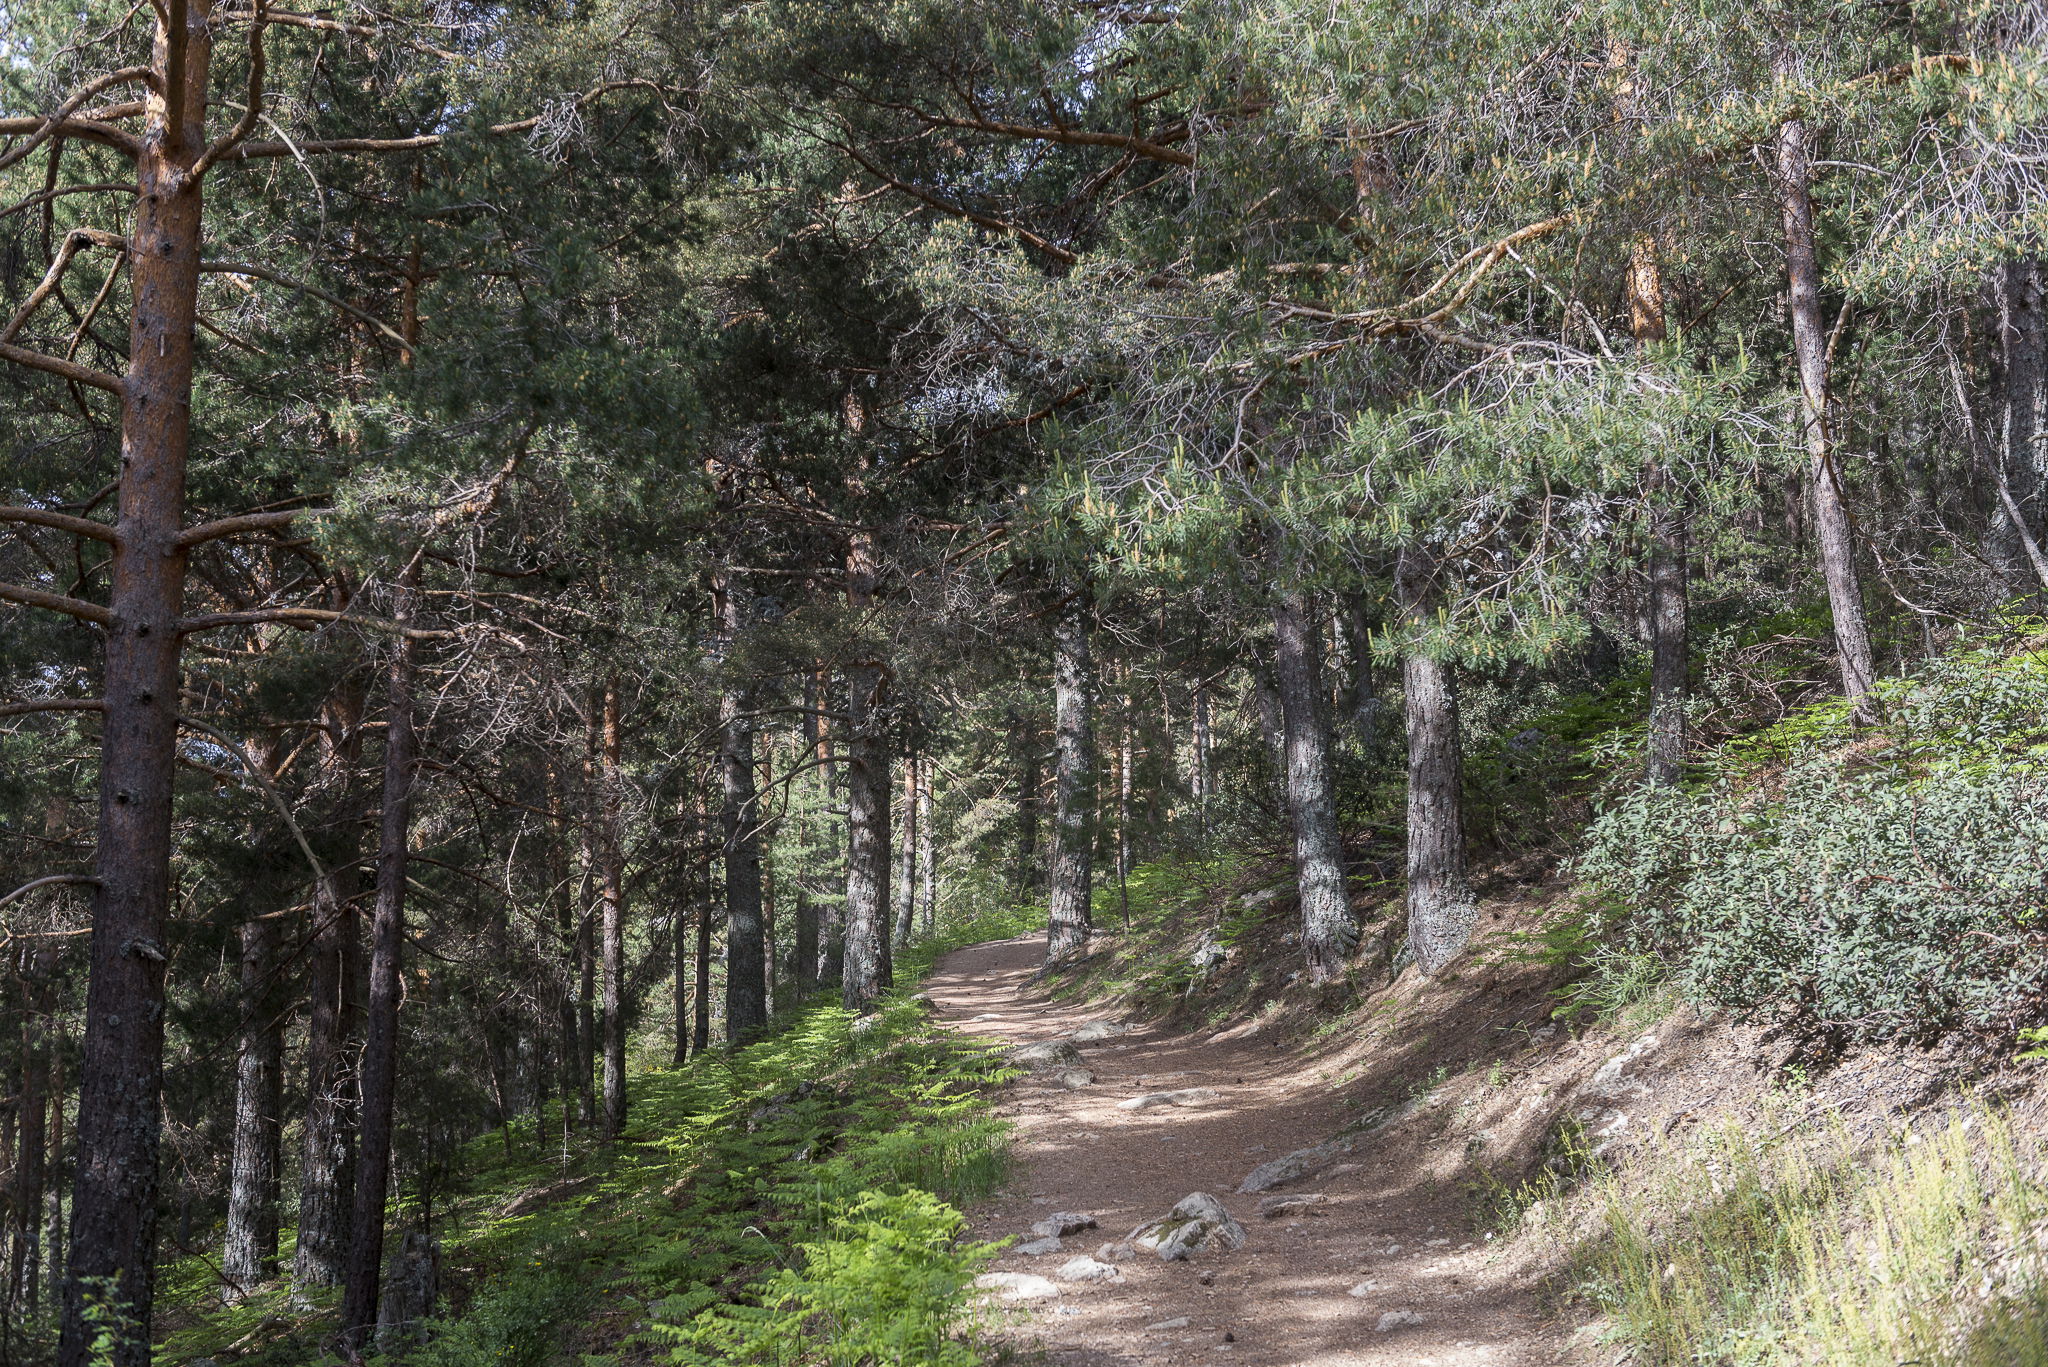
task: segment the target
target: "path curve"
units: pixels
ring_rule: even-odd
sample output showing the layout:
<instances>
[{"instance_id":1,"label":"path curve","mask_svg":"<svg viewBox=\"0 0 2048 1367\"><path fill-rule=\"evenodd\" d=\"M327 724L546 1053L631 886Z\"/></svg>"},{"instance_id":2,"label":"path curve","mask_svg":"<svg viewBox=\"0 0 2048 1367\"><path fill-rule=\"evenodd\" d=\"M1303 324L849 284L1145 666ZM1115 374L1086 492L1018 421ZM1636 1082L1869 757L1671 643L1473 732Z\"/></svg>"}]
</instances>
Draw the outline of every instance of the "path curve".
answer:
<instances>
[{"instance_id":1,"label":"path curve","mask_svg":"<svg viewBox=\"0 0 2048 1367\"><path fill-rule=\"evenodd\" d=\"M1253 1166L1335 1135L1349 1117L1329 1086L1309 1072L1296 1053L1263 1040L1138 1025L1125 1035L1081 1047L1094 1084L1068 1091L1043 1073L1013 1083L996 1101L1016 1126L1016 1171L1005 1193L969 1212L973 1237L1031 1236L1030 1225L1054 1211L1088 1212L1102 1228L1066 1237L1064 1251L1042 1257L1006 1252L995 1269L1054 1278L1063 1261L1117 1240L1195 1190L1218 1196L1251 1236L1239 1252L1201 1251L1188 1262L1165 1263L1149 1252L1118 1260L1121 1282L1061 1285L1057 1298L1029 1303L1012 1337L1062 1367L1184 1366L1191 1361L1282 1367L1543 1367L1565 1360L1563 1335L1541 1315L1536 1298L1467 1225L1462 1195L1418 1180L1398 1141L1362 1142L1348 1163L1270 1194L1326 1196L1313 1215L1260 1218L1258 1195L1237 1195L1237 1187ZM1114 1011L1054 1002L1030 981L1042 960L1043 938L1035 936L969 947L945 956L925 985L941 1018L964 1032L1020 1043L1056 1038L1091 1020L1115 1021ZM1142 1093L1199 1087L1219 1093L1209 1104L1135 1112L1116 1105Z\"/></svg>"}]
</instances>

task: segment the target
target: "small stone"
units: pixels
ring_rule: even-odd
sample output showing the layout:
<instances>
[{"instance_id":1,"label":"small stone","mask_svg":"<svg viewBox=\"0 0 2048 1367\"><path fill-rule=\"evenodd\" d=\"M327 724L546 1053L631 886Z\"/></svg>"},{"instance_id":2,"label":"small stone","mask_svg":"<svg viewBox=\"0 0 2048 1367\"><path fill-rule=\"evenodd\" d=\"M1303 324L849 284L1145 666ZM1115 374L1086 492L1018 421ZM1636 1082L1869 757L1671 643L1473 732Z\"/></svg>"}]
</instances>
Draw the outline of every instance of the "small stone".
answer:
<instances>
[{"instance_id":1,"label":"small stone","mask_svg":"<svg viewBox=\"0 0 2048 1367\"><path fill-rule=\"evenodd\" d=\"M1386 1256L1391 1256L1400 1254L1403 1250L1403 1246L1399 1244L1391 1244L1386 1251Z\"/></svg>"},{"instance_id":2,"label":"small stone","mask_svg":"<svg viewBox=\"0 0 2048 1367\"><path fill-rule=\"evenodd\" d=\"M1146 1332L1177 1330L1189 1327L1191 1322L1188 1316L1178 1316L1145 1326Z\"/></svg>"},{"instance_id":3,"label":"small stone","mask_svg":"<svg viewBox=\"0 0 2048 1367\"><path fill-rule=\"evenodd\" d=\"M1364 1298L1373 1294L1379 1290L1379 1284L1373 1280L1365 1280L1349 1288L1347 1295L1356 1298Z\"/></svg>"},{"instance_id":4,"label":"small stone","mask_svg":"<svg viewBox=\"0 0 2048 1367\"><path fill-rule=\"evenodd\" d=\"M1131 1031L1128 1025L1104 1021L1091 1021L1085 1023L1070 1033L1068 1038L1077 1044L1093 1043L1127 1034Z\"/></svg>"},{"instance_id":5,"label":"small stone","mask_svg":"<svg viewBox=\"0 0 2048 1367\"><path fill-rule=\"evenodd\" d=\"M1448 1245L1451 1241L1447 1238L1438 1238L1426 1240L1424 1246L1432 1248L1440 1247Z\"/></svg>"},{"instance_id":6,"label":"small stone","mask_svg":"<svg viewBox=\"0 0 2048 1367\"><path fill-rule=\"evenodd\" d=\"M1093 1255L1097 1260L1110 1263L1121 1263L1135 1258L1138 1249L1129 1241L1105 1242L1097 1248Z\"/></svg>"},{"instance_id":7,"label":"small stone","mask_svg":"<svg viewBox=\"0 0 2048 1367\"><path fill-rule=\"evenodd\" d=\"M1072 1068L1063 1070L1057 1074L1055 1080L1062 1089L1075 1090L1094 1084L1095 1074L1086 1068Z\"/></svg>"},{"instance_id":8,"label":"small stone","mask_svg":"<svg viewBox=\"0 0 2048 1367\"><path fill-rule=\"evenodd\" d=\"M1034 1223L1033 1232L1041 1236L1061 1237L1097 1227L1097 1220L1093 1215L1079 1212L1058 1211Z\"/></svg>"},{"instance_id":9,"label":"small stone","mask_svg":"<svg viewBox=\"0 0 2048 1367\"><path fill-rule=\"evenodd\" d=\"M1033 1257L1062 1252L1064 1247L1060 1238L1053 1236L1039 1238L1019 1244L1014 1251L1021 1255Z\"/></svg>"},{"instance_id":10,"label":"small stone","mask_svg":"<svg viewBox=\"0 0 2048 1367\"><path fill-rule=\"evenodd\" d=\"M1217 1100L1221 1094L1214 1089L1199 1087L1146 1094L1117 1103L1119 1110L1144 1111L1169 1107L1181 1107L1198 1105Z\"/></svg>"},{"instance_id":11,"label":"small stone","mask_svg":"<svg viewBox=\"0 0 2048 1367\"><path fill-rule=\"evenodd\" d=\"M1215 1277L1213 1272L1205 1270L1199 1274L1198 1279L1199 1283L1205 1286L1214 1285Z\"/></svg>"},{"instance_id":12,"label":"small stone","mask_svg":"<svg viewBox=\"0 0 2048 1367\"><path fill-rule=\"evenodd\" d=\"M975 1285L979 1288L995 1292L1000 1299L1016 1301L1038 1300L1055 1297L1059 1294L1057 1286L1047 1278L1031 1274L1011 1273L985 1273L975 1278Z\"/></svg>"},{"instance_id":13,"label":"small stone","mask_svg":"<svg viewBox=\"0 0 2048 1367\"><path fill-rule=\"evenodd\" d=\"M1305 1215L1322 1215L1328 1213L1320 1208L1328 1204L1328 1196L1320 1193L1278 1197L1269 1197L1261 1200L1258 1209L1260 1215L1267 1219L1278 1219L1286 1216Z\"/></svg>"},{"instance_id":14,"label":"small stone","mask_svg":"<svg viewBox=\"0 0 2048 1367\"><path fill-rule=\"evenodd\" d=\"M1321 1144L1297 1150L1258 1166L1245 1178L1238 1189L1241 1194L1255 1193L1303 1179L1327 1167L1338 1158L1351 1152L1353 1144L1345 1140L1332 1140Z\"/></svg>"},{"instance_id":15,"label":"small stone","mask_svg":"<svg viewBox=\"0 0 2048 1367\"><path fill-rule=\"evenodd\" d=\"M1054 1039L1016 1047L1009 1054L1010 1061L1018 1066L1030 1069L1048 1069L1080 1062L1080 1054L1072 1043L1064 1039Z\"/></svg>"},{"instance_id":16,"label":"small stone","mask_svg":"<svg viewBox=\"0 0 2048 1367\"><path fill-rule=\"evenodd\" d=\"M1112 1264L1083 1255L1070 1259L1059 1268L1057 1274L1062 1280L1076 1282L1105 1282L1122 1280L1121 1270Z\"/></svg>"},{"instance_id":17,"label":"small stone","mask_svg":"<svg viewBox=\"0 0 2048 1367\"><path fill-rule=\"evenodd\" d=\"M1235 1342L1234 1333L1227 1330L1223 1332L1219 1343L1226 1344L1231 1344Z\"/></svg>"},{"instance_id":18,"label":"small stone","mask_svg":"<svg viewBox=\"0 0 2048 1367\"><path fill-rule=\"evenodd\" d=\"M1384 1333L1397 1329L1422 1324L1423 1320L1421 1316L1408 1309L1396 1309L1380 1315L1375 1327L1377 1332Z\"/></svg>"},{"instance_id":19,"label":"small stone","mask_svg":"<svg viewBox=\"0 0 2048 1367\"><path fill-rule=\"evenodd\" d=\"M1227 1251L1243 1247L1247 1234L1216 1198L1208 1193L1195 1192L1179 1201L1167 1216L1141 1226L1131 1234L1131 1242L1152 1250L1164 1261L1184 1260L1197 1248L1213 1244Z\"/></svg>"}]
</instances>

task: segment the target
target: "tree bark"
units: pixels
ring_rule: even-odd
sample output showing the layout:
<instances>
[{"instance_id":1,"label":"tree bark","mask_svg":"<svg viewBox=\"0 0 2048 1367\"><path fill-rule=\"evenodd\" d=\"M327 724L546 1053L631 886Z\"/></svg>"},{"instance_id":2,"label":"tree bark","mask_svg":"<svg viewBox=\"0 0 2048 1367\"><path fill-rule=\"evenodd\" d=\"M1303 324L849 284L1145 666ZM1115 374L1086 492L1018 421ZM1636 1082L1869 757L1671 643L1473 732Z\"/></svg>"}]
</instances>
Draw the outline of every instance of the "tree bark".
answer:
<instances>
[{"instance_id":1,"label":"tree bark","mask_svg":"<svg viewBox=\"0 0 2048 1367\"><path fill-rule=\"evenodd\" d=\"M557 1069L561 1095L563 1156L567 1158L570 1135L576 1126L577 1070L580 1058L577 929L572 879L571 826L560 767L551 759L546 766L547 797L550 816L549 874L550 900L554 909L555 949L554 979L557 1022Z\"/></svg>"},{"instance_id":2,"label":"tree bark","mask_svg":"<svg viewBox=\"0 0 2048 1367\"><path fill-rule=\"evenodd\" d=\"M1211 693L1208 677L1196 681L1191 708L1192 788L1199 829L1205 837L1209 834L1211 821L1211 800L1213 795Z\"/></svg>"},{"instance_id":3,"label":"tree bark","mask_svg":"<svg viewBox=\"0 0 2048 1367\"><path fill-rule=\"evenodd\" d=\"M934 765L928 761L921 765L917 796L916 832L920 919L923 932L928 936L935 932L937 892L936 873L936 833L934 827L932 778Z\"/></svg>"},{"instance_id":4,"label":"tree bark","mask_svg":"<svg viewBox=\"0 0 2048 1367\"><path fill-rule=\"evenodd\" d=\"M1096 760L1092 705L1093 680L1086 591L1072 586L1053 616L1055 708L1055 812L1049 874L1047 965L1058 965L1084 953L1090 936L1095 811L1094 792Z\"/></svg>"},{"instance_id":5,"label":"tree bark","mask_svg":"<svg viewBox=\"0 0 2048 1367\"><path fill-rule=\"evenodd\" d=\"M899 837L896 843L896 867L893 889L895 904L894 944L899 949L907 947L913 930L916 911L916 863L918 832L918 801L920 761L916 748L911 748L905 755L902 812Z\"/></svg>"},{"instance_id":6,"label":"tree bark","mask_svg":"<svg viewBox=\"0 0 2048 1367\"><path fill-rule=\"evenodd\" d=\"M1431 657L1411 640L1403 659L1404 707L1408 733L1407 835L1407 906L1410 946L1423 975L1434 975L1467 945L1477 914L1467 878L1461 798L1462 762L1455 677L1452 667ZM1397 557L1396 586L1400 609L1411 636L1420 630L1429 612L1432 567L1420 549L1404 548Z\"/></svg>"},{"instance_id":7,"label":"tree bark","mask_svg":"<svg viewBox=\"0 0 2048 1367\"><path fill-rule=\"evenodd\" d=\"M18 1095L17 1150L6 1226L10 1249L5 1295L9 1304L20 1304L33 1316L39 1303L41 1282L42 1210L49 1167L45 1123L46 1104L51 1096L51 1049L47 1034L52 1004L49 984L52 966L50 951L37 949L24 955L22 969L24 996L20 1044L20 1089Z\"/></svg>"},{"instance_id":8,"label":"tree bark","mask_svg":"<svg viewBox=\"0 0 2048 1367\"><path fill-rule=\"evenodd\" d=\"M1017 840L1013 881L1020 896L1027 896L1039 886L1037 845L1039 825L1041 776L1036 728L1031 719L1022 714L1012 712L1011 727L1018 766Z\"/></svg>"},{"instance_id":9,"label":"tree bark","mask_svg":"<svg viewBox=\"0 0 2048 1367\"><path fill-rule=\"evenodd\" d=\"M1322 983L1341 976L1358 932L1349 905L1337 819L1328 725L1324 715L1320 660L1321 640L1314 607L1305 590L1282 586L1275 599L1275 682L1279 696L1284 757L1284 792L1293 831L1304 955L1311 982ZM1293 568L1280 563L1276 554L1275 572L1284 585Z\"/></svg>"},{"instance_id":10,"label":"tree bark","mask_svg":"<svg viewBox=\"0 0 2048 1367\"><path fill-rule=\"evenodd\" d=\"M387 723L383 764L382 801L364 1046L361 1063L361 1135L351 1216L351 1236L340 1325L343 1344L353 1353L377 1325L399 1062L399 1032L411 811L419 760L413 699L416 641L401 633L393 639L387 679ZM401 625L412 620L420 556L398 578L392 616Z\"/></svg>"},{"instance_id":11,"label":"tree bark","mask_svg":"<svg viewBox=\"0 0 2048 1367\"><path fill-rule=\"evenodd\" d=\"M1802 424L1809 457L1814 530L1830 606L1844 692L1858 720L1868 722L1873 716L1869 698L1875 682L1875 666L1857 568L1845 483L1829 429L1831 399L1827 335L1821 311L1820 276L1814 237L1807 130L1803 119L1792 118L1778 128L1777 163L1794 352L1800 381Z\"/></svg>"},{"instance_id":12,"label":"tree bark","mask_svg":"<svg viewBox=\"0 0 2048 1367\"><path fill-rule=\"evenodd\" d=\"M281 1171L284 1008L279 990L281 927L277 918L258 913L240 927L240 1010L243 1016L238 1044L229 1196L221 1268L230 1295L238 1299L275 1275L279 1228L277 1201Z\"/></svg>"},{"instance_id":13,"label":"tree bark","mask_svg":"<svg viewBox=\"0 0 2048 1367\"><path fill-rule=\"evenodd\" d=\"M78 1149L58 1367L86 1367L101 1332L111 1334L111 1367L141 1367L149 1361L158 1197L164 1026L165 933L171 894L172 811L186 551L179 540L183 527L202 234L201 177L213 25L210 0L187 0L160 13L152 61L158 80L150 93L137 162L137 193L130 239L130 363L121 394L122 449L103 679L104 700L94 898L77 1122ZM86 1316L89 1295L118 1312L112 1329L95 1329ZM179 18L186 28L175 36L165 26Z\"/></svg>"},{"instance_id":14,"label":"tree bark","mask_svg":"<svg viewBox=\"0 0 2048 1367\"><path fill-rule=\"evenodd\" d=\"M1680 781L1687 748L1688 552L1689 518L1682 494L1665 463L1654 461L1645 473L1645 491L1649 499L1650 556L1648 565L1652 673L1646 777L1651 784L1670 785ZM1666 339L1667 327L1659 256L1655 238L1645 235L1634 244L1627 274L1632 331L1640 349Z\"/></svg>"},{"instance_id":15,"label":"tree bark","mask_svg":"<svg viewBox=\"0 0 2048 1367\"><path fill-rule=\"evenodd\" d=\"M624 994L624 934L626 913L623 868L621 733L620 694L616 678L607 678L602 691L599 777L601 938L601 985L603 1018L602 1133L609 1142L623 1134L626 1118Z\"/></svg>"},{"instance_id":16,"label":"tree bark","mask_svg":"<svg viewBox=\"0 0 2048 1367\"><path fill-rule=\"evenodd\" d=\"M768 1023L767 973L758 800L755 783L755 747L746 694L736 679L728 677L720 693L723 856L725 879L726 935L726 1022L728 1042L739 1046L764 1033ZM714 580L715 609L722 624L722 650L728 661L746 618L742 590L721 569Z\"/></svg>"},{"instance_id":17,"label":"tree bark","mask_svg":"<svg viewBox=\"0 0 2048 1367\"><path fill-rule=\"evenodd\" d=\"M316 884L308 958L306 1046L307 1102L302 1134L298 1226L292 1279L302 1287L337 1285L343 1280L349 1236L349 1195L354 1173L353 1072L349 1065L346 964L355 932L355 915L350 903L355 878L352 857L347 866L332 869Z\"/></svg>"},{"instance_id":18,"label":"tree bark","mask_svg":"<svg viewBox=\"0 0 2048 1367\"><path fill-rule=\"evenodd\" d=\"M2002 565L2014 574L2027 575L2032 565L2023 549L2029 536L2038 547L2043 538L2042 498L2044 477L2040 447L2042 385L2048 362L2048 318L2044 318L2043 272L2040 259L2029 255L1999 266L1998 285L2003 422L2002 458L2006 486L2021 513L2018 524L2001 505L1995 520L2000 530L1994 541Z\"/></svg>"},{"instance_id":19,"label":"tree bark","mask_svg":"<svg viewBox=\"0 0 2048 1367\"><path fill-rule=\"evenodd\" d=\"M1372 637L1376 623L1372 605L1364 593L1352 592L1346 596L1342 621L1350 669L1350 676L1345 698L1346 719L1362 751L1369 754L1377 743L1381 718L1386 706L1379 697L1379 683L1372 656Z\"/></svg>"},{"instance_id":20,"label":"tree bark","mask_svg":"<svg viewBox=\"0 0 2048 1367\"><path fill-rule=\"evenodd\" d=\"M858 657L846 670L848 685L848 861L842 999L846 1009L864 1012L894 982L888 927L891 836L890 822L891 786L886 724L888 670L862 631ZM858 618L873 608L879 566L871 534L858 530L849 537L846 565L848 607Z\"/></svg>"}]
</instances>

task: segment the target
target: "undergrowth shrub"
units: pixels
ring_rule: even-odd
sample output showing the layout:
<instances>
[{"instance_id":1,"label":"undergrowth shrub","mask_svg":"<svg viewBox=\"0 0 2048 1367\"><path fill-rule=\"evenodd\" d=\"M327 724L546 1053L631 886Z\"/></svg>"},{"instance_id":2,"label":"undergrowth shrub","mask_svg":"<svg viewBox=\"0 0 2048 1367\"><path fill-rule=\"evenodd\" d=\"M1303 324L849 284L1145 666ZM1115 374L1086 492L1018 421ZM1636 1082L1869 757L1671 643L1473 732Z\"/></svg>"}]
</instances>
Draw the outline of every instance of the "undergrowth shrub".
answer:
<instances>
[{"instance_id":1,"label":"undergrowth shrub","mask_svg":"<svg viewBox=\"0 0 2048 1367\"><path fill-rule=\"evenodd\" d=\"M2039 1148L2004 1112L1973 1107L1925 1134L1908 1132L1871 1151L1838 1122L1802 1125L1783 1104L1759 1126L1727 1125L1682 1144L1656 1140L1628 1169L1599 1176L1593 1186L1594 1229L1576 1252L1582 1291L1605 1312L1612 1332L1640 1363L1823 1367L2039 1367L2048 1362L2048 1293L2044 1293L2041 1222L2048 1209Z\"/></svg>"},{"instance_id":2,"label":"undergrowth shrub","mask_svg":"<svg viewBox=\"0 0 2048 1367\"><path fill-rule=\"evenodd\" d=\"M997 1245L959 1243L965 1220L959 1211L924 1192L913 1190L892 1194L868 1191L832 1220L824 1237L796 1245L797 1260L756 1284L747 1301L709 1305L683 1322L657 1324L656 1334L675 1343L668 1360L691 1367L722 1363L880 1367L884 1364L917 1364L921 1367L974 1367L980 1356L954 1338L968 1318L969 1292L974 1276L994 1258ZM669 1316L691 1308L687 1297L657 1308Z\"/></svg>"},{"instance_id":3,"label":"undergrowth shrub","mask_svg":"<svg viewBox=\"0 0 2048 1367\"><path fill-rule=\"evenodd\" d=\"M1598 894L1636 909L1631 931L1637 949L1655 948L1675 959L1680 980L1694 997L1752 1015L1779 1015L1851 1038L1925 1037L1956 1026L2014 1026L2036 1006L2048 968L2044 875L2048 875L2048 669L2030 652L2009 658L1979 651L1937 662L1916 679L1887 684L1882 730L1855 734L1841 704L1813 708L1731 752L1721 775L1693 790L1641 788L1618 797L1597 820L1576 872Z\"/></svg>"}]
</instances>

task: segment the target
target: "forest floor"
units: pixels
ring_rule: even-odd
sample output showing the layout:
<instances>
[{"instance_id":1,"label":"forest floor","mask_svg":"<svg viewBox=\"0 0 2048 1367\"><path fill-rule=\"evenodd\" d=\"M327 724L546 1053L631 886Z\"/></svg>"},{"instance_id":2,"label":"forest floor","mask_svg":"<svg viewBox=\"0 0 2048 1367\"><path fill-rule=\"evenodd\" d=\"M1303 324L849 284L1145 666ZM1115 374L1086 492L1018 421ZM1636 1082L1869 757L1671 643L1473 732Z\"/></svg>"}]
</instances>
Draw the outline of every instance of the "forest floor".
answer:
<instances>
[{"instance_id":1,"label":"forest floor","mask_svg":"<svg viewBox=\"0 0 2048 1367\"><path fill-rule=\"evenodd\" d=\"M1233 1363L1269 1367L1538 1367L1567 1359L1573 1335L1544 1313L1539 1279L1474 1228L1471 1200L1422 1149L1432 1137L1404 1124L1359 1131L1357 1103L1333 1074L1332 1051L1277 1044L1253 1026L1188 1031L1139 1022L1124 1034L1082 1046L1093 1083L1070 1090L1043 1072L1014 1082L997 1101L1016 1126L1015 1171L1006 1191L970 1212L974 1237L1032 1239L1031 1225L1056 1211L1089 1213L1100 1227L1066 1237L1059 1252L1032 1257L1010 1248L994 1267L1054 1279L1058 1294L1013 1305L1020 1318L1000 1333L1021 1355L1065 1367L1135 1367L1139 1364ZM1033 981L1043 956L1042 936L972 946L947 955L924 985L941 1016L965 1032L1021 1043L1063 1036L1090 1020L1115 1020L1114 1003L1060 1003ZM1115 1257L1121 1280L1078 1284L1057 1279L1062 1262L1114 1243L1194 1191L1216 1195L1249 1234L1239 1250L1199 1249L1188 1262L1164 1262L1149 1250ZM1347 1131L1359 1134L1347 1159L1265 1196L1322 1196L1321 1202L1274 1218L1261 1217L1261 1194L1237 1194L1251 1168ZM1135 1111L1118 1105L1149 1092L1212 1088L1214 1098Z\"/></svg>"}]
</instances>

